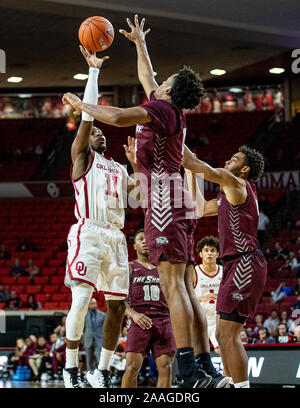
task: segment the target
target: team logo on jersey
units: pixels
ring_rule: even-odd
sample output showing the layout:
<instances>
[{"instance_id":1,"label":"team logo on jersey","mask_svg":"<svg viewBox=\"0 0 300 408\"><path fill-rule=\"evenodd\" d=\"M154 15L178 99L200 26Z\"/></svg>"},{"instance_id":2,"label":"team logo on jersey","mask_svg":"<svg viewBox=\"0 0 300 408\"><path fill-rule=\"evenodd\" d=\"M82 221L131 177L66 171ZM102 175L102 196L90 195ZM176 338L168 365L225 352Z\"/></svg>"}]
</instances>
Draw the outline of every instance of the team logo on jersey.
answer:
<instances>
[{"instance_id":1,"label":"team logo on jersey","mask_svg":"<svg viewBox=\"0 0 300 408\"><path fill-rule=\"evenodd\" d=\"M217 205L220 206L222 201L222 199L221 197L218 201L217 199Z\"/></svg>"},{"instance_id":2,"label":"team logo on jersey","mask_svg":"<svg viewBox=\"0 0 300 408\"><path fill-rule=\"evenodd\" d=\"M163 236L156 238L156 244L157 246L164 245L168 244L169 242L167 237Z\"/></svg>"},{"instance_id":3,"label":"team logo on jersey","mask_svg":"<svg viewBox=\"0 0 300 408\"><path fill-rule=\"evenodd\" d=\"M79 275L84 276L86 274L87 268L82 261L78 261L76 264L75 268Z\"/></svg>"},{"instance_id":4,"label":"team logo on jersey","mask_svg":"<svg viewBox=\"0 0 300 408\"><path fill-rule=\"evenodd\" d=\"M136 132L139 133L143 130L143 126L141 125L136 125Z\"/></svg>"},{"instance_id":5,"label":"team logo on jersey","mask_svg":"<svg viewBox=\"0 0 300 408\"><path fill-rule=\"evenodd\" d=\"M232 294L232 300L236 300L240 301L243 300L243 297L240 293L236 292Z\"/></svg>"}]
</instances>

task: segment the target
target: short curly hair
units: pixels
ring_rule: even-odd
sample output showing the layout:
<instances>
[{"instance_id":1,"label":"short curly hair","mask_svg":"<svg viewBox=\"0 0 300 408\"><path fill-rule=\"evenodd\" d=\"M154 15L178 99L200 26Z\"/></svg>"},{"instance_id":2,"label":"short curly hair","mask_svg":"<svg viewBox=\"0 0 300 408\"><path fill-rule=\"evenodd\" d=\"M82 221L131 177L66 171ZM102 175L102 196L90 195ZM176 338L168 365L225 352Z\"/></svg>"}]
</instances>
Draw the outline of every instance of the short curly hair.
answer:
<instances>
[{"instance_id":1,"label":"short curly hair","mask_svg":"<svg viewBox=\"0 0 300 408\"><path fill-rule=\"evenodd\" d=\"M196 246L197 252L199 253L203 250L204 246L207 246L216 248L217 252L220 252L219 240L217 237L211 236L207 236L198 241L198 242Z\"/></svg>"},{"instance_id":2,"label":"short curly hair","mask_svg":"<svg viewBox=\"0 0 300 408\"><path fill-rule=\"evenodd\" d=\"M172 101L175 105L181 109L193 109L200 103L201 97L205 94L202 81L199 75L193 71L189 66L185 66L181 69L180 69L175 78L173 84L170 94Z\"/></svg>"},{"instance_id":3,"label":"short curly hair","mask_svg":"<svg viewBox=\"0 0 300 408\"><path fill-rule=\"evenodd\" d=\"M249 147L245 145L244 145L239 148L239 152L243 153L246 157L246 163L250 168L250 170L247 178L253 181L257 181L259 177L263 174L264 170L264 159L261 153L256 150Z\"/></svg>"}]
</instances>

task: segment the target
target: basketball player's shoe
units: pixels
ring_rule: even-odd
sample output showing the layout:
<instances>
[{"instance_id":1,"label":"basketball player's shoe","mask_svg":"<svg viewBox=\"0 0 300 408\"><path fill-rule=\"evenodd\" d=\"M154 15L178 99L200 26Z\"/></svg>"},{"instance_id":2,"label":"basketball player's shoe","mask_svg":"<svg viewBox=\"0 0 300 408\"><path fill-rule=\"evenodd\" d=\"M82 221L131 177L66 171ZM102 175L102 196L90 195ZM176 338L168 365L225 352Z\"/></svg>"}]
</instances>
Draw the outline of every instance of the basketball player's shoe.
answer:
<instances>
[{"instance_id":1,"label":"basketball player's shoe","mask_svg":"<svg viewBox=\"0 0 300 408\"><path fill-rule=\"evenodd\" d=\"M63 377L65 388L84 388L84 387L81 381L80 376L78 369L78 367L73 367L75 368L63 369Z\"/></svg>"},{"instance_id":2,"label":"basketball player's shoe","mask_svg":"<svg viewBox=\"0 0 300 408\"><path fill-rule=\"evenodd\" d=\"M209 386L209 388L229 388L229 386L230 378L222 375L221 373L217 372L217 371L213 366L211 367L203 367L203 366L196 358L196 363L198 367L199 368L206 371L204 372L213 378Z\"/></svg>"},{"instance_id":3,"label":"basketball player's shoe","mask_svg":"<svg viewBox=\"0 0 300 408\"><path fill-rule=\"evenodd\" d=\"M86 375L86 377L90 385L94 388L112 388L110 373L108 370L102 370L96 369L92 372L93 371L88 371Z\"/></svg>"},{"instance_id":4,"label":"basketball player's shoe","mask_svg":"<svg viewBox=\"0 0 300 408\"><path fill-rule=\"evenodd\" d=\"M176 384L178 388L208 388L212 381L213 380L211 376L206 374L207 373L198 367L196 367L192 376L186 377L177 376L176 379Z\"/></svg>"}]
</instances>

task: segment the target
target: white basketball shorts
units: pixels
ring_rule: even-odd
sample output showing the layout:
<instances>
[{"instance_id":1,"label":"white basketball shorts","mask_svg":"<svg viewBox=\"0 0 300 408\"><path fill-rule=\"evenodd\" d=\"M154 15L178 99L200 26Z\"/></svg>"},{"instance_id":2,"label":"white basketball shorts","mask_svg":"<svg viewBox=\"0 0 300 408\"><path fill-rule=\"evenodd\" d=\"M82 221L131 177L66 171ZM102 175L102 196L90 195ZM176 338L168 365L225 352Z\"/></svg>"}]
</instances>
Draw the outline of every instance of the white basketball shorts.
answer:
<instances>
[{"instance_id":1,"label":"white basketball shorts","mask_svg":"<svg viewBox=\"0 0 300 408\"><path fill-rule=\"evenodd\" d=\"M98 223L92 220L83 218L78 220L78 223L71 226L67 239L68 243L68 251L66 268L65 285L70 287L72 281L77 281L87 283L94 287L97 292L103 291L107 300L123 299L128 296L129 280L128 254L127 249L126 239L123 233L117 228L108 223Z\"/></svg>"}]
</instances>

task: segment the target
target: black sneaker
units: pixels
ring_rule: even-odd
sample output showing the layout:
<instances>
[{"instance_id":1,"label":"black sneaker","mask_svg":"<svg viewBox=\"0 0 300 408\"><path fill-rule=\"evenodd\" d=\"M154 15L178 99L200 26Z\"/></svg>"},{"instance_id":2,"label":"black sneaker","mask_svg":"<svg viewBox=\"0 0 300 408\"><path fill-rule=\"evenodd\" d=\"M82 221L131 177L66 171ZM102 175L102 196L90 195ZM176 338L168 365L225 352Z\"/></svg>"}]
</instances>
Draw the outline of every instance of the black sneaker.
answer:
<instances>
[{"instance_id":1,"label":"black sneaker","mask_svg":"<svg viewBox=\"0 0 300 408\"><path fill-rule=\"evenodd\" d=\"M204 370L204 369L203 365L196 360L196 363L199 368L205 371L205 373L212 377L212 380L209 386L209 388L229 388L229 381L230 381L229 377L224 376L220 373L212 366L211 368L207 369Z\"/></svg>"},{"instance_id":2,"label":"black sneaker","mask_svg":"<svg viewBox=\"0 0 300 408\"><path fill-rule=\"evenodd\" d=\"M65 388L83 388L81 381L79 376L78 367L73 367L75 368L63 369L63 376Z\"/></svg>"},{"instance_id":3,"label":"black sneaker","mask_svg":"<svg viewBox=\"0 0 300 408\"><path fill-rule=\"evenodd\" d=\"M198 367L196 367L192 376L186 377L177 376L176 379L176 386L179 388L207 388L210 384L212 382L212 378L211 376L206 374L207 373Z\"/></svg>"}]
</instances>

